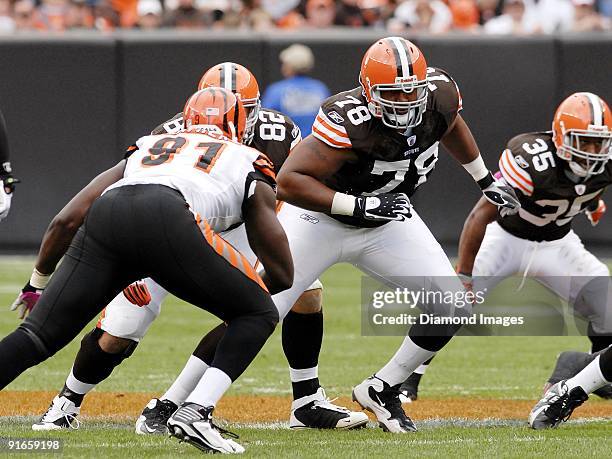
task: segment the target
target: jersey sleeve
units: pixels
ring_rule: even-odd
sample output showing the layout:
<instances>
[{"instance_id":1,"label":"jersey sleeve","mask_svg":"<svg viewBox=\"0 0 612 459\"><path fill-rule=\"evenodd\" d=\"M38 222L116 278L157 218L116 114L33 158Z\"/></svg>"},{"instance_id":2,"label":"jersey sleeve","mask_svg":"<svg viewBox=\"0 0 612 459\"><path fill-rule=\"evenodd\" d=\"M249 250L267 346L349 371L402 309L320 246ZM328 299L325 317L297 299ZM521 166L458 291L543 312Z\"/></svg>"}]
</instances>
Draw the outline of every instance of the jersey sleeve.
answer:
<instances>
[{"instance_id":1,"label":"jersey sleeve","mask_svg":"<svg viewBox=\"0 0 612 459\"><path fill-rule=\"evenodd\" d=\"M335 97L331 97L324 101L314 121L312 131L313 136L319 140L334 148L343 149L348 149L352 148L352 143L346 129L343 125L345 118L334 105Z\"/></svg>"},{"instance_id":2,"label":"jersey sleeve","mask_svg":"<svg viewBox=\"0 0 612 459\"><path fill-rule=\"evenodd\" d=\"M183 129L183 113L179 112L173 117L156 127L151 133L151 135L168 134L176 134Z\"/></svg>"},{"instance_id":3,"label":"jersey sleeve","mask_svg":"<svg viewBox=\"0 0 612 459\"><path fill-rule=\"evenodd\" d=\"M261 153L253 163L254 170L251 174L253 180L257 180L266 182L276 190L276 176L274 166L273 164L267 156Z\"/></svg>"},{"instance_id":4,"label":"jersey sleeve","mask_svg":"<svg viewBox=\"0 0 612 459\"><path fill-rule=\"evenodd\" d=\"M531 196L534 191L534 182L530 170L531 165L522 155L519 149L522 144L521 136L517 136L509 141L506 148L502 153L499 160L499 167L501 175L508 184L526 196Z\"/></svg>"},{"instance_id":5,"label":"jersey sleeve","mask_svg":"<svg viewBox=\"0 0 612 459\"><path fill-rule=\"evenodd\" d=\"M448 127L452 125L458 114L463 109L461 93L456 82L446 71L436 68L428 68L428 86L430 95L433 99L433 109L442 114Z\"/></svg>"}]
</instances>

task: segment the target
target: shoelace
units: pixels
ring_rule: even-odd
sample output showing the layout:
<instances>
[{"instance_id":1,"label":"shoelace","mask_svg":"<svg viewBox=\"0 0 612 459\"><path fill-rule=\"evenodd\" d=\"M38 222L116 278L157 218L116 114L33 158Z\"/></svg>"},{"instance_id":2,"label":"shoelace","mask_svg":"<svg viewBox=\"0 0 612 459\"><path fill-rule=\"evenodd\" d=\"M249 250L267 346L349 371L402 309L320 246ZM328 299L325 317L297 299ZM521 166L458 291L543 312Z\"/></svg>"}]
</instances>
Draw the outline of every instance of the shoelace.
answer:
<instances>
[{"instance_id":1,"label":"shoelace","mask_svg":"<svg viewBox=\"0 0 612 459\"><path fill-rule=\"evenodd\" d=\"M224 434L234 439L239 439L239 435L223 428L213 423L212 419L208 419L211 426L212 427L217 430L218 430L220 434Z\"/></svg>"},{"instance_id":2,"label":"shoelace","mask_svg":"<svg viewBox=\"0 0 612 459\"><path fill-rule=\"evenodd\" d=\"M80 427L80 422L76 416L71 414L65 414L64 417L66 420L71 429L78 430ZM72 425L74 421L75 425Z\"/></svg>"},{"instance_id":3,"label":"shoelace","mask_svg":"<svg viewBox=\"0 0 612 459\"><path fill-rule=\"evenodd\" d=\"M330 399L326 397L322 400L318 400L314 401L314 406L319 406L323 408L335 411L346 413L350 412L347 408L343 407L334 404L332 403L338 399L338 397L331 399Z\"/></svg>"},{"instance_id":4,"label":"shoelace","mask_svg":"<svg viewBox=\"0 0 612 459\"><path fill-rule=\"evenodd\" d=\"M72 414L66 413L63 416L67 423L70 428L76 430L80 428L80 422L76 416ZM42 417L40 422L53 422L47 419L47 418L54 407L55 406L51 405Z\"/></svg>"}]
</instances>

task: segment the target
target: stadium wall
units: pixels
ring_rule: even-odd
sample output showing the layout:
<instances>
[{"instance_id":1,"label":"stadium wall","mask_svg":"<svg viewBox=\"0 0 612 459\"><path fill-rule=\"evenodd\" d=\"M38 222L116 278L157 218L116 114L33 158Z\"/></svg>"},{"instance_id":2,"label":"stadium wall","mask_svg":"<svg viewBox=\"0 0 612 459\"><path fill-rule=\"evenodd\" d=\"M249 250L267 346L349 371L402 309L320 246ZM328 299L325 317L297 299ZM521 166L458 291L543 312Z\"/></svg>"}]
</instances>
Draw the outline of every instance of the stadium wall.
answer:
<instances>
[{"instance_id":1,"label":"stadium wall","mask_svg":"<svg viewBox=\"0 0 612 459\"><path fill-rule=\"evenodd\" d=\"M14 171L21 180L9 218L0 224L0 251L36 249L48 223L70 198L93 177L119 160L125 147L180 110L205 69L219 61L232 60L248 66L258 78L262 87L281 78L278 60L279 51L293 42L305 43L313 49L317 60L313 75L326 82L333 93L356 87L361 55L381 33L369 31L343 31L257 34L241 32L178 33L174 31L159 31L152 33L124 32L106 35L75 34L2 37L0 41L0 61L3 71L0 93L0 105L7 119ZM443 68L454 76L462 92L464 103L463 115L468 122L490 167L494 169L499 154L508 139L521 132L549 129L555 105L564 97L577 90L588 90L612 101L611 59L612 35L508 38L457 35L412 37L427 56L429 65ZM465 217L480 194L473 182L449 156L441 152L436 171L414 198L416 208L442 243L455 244ZM612 243L612 217L607 216L595 230L581 217L575 226L587 243L605 245Z\"/></svg>"}]
</instances>

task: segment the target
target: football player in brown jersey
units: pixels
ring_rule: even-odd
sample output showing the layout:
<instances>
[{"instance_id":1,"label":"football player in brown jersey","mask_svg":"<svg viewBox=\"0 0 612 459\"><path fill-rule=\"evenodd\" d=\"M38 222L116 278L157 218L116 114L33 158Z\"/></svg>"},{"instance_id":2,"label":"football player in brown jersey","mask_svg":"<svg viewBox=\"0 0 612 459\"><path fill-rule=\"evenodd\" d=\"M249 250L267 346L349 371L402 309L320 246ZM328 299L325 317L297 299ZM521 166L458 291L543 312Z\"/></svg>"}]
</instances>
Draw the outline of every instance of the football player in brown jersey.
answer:
<instances>
[{"instance_id":1,"label":"football player in brown jersey","mask_svg":"<svg viewBox=\"0 0 612 459\"><path fill-rule=\"evenodd\" d=\"M515 215L499 215L495 206L482 198L475 206L466 220L460 240L457 270L466 283L472 283L472 275L477 276L481 285L487 277L486 288L493 288L492 283L517 273L536 278L563 298L574 302L591 278L598 278L599 288L594 280L588 290L606 289L609 271L606 265L585 249L580 239L570 227L575 216L583 212L594 227L606 211L605 201L601 197L606 187L612 183L611 143L612 135L612 115L606 102L594 93L580 92L571 95L560 104L555 113L550 131L525 133L511 139L502 153L499 162L501 179L516 190L521 203L521 210ZM605 302L596 304L576 304L589 317L589 334L592 344L591 352L596 352L612 344L610 316L606 318ZM416 399L421 376L427 370L425 366L418 369L402 386L402 392L407 398ZM612 394L609 386L597 391L601 395ZM480 291L485 285L476 287Z\"/></svg>"},{"instance_id":2,"label":"football player in brown jersey","mask_svg":"<svg viewBox=\"0 0 612 459\"><path fill-rule=\"evenodd\" d=\"M612 319L606 302L609 271L607 266L586 249L571 227L574 217L583 212L595 227L605 212L606 206L601 197L606 187L612 183L611 143L612 139L612 115L606 101L591 93L580 92L571 95L560 104L554 116L551 131L520 134L509 141L499 160L501 179L516 190L521 204L521 210L515 215L499 215L495 206L482 199L475 206L466 220L460 240L457 270L467 285L472 284L474 274L478 290L492 287L506 277L519 273L537 279L561 297L571 302L590 322L588 332L592 343L591 352L595 353L612 344ZM402 385L403 394L412 399L416 399L420 379L427 367L422 367ZM598 389L597 394L606 397L612 396L612 387L606 386Z\"/></svg>"},{"instance_id":3,"label":"football player in brown jersey","mask_svg":"<svg viewBox=\"0 0 612 459\"><path fill-rule=\"evenodd\" d=\"M401 288L425 288L430 291L460 292L463 288L443 250L410 204L409 198L435 168L440 143L464 166L481 188L487 200L509 212L517 211L519 205L516 195L510 187L495 180L485 165L470 131L459 112L463 106L455 81L445 71L427 67L424 55L414 44L400 37L390 37L376 41L363 56L359 87L330 97L323 104L313 126L313 133L298 145L279 173L279 199L286 201L280 219L287 231L296 268L295 284L291 289L273 297L281 314L289 310L302 289L331 265L347 261L373 277ZM384 367L355 387L353 397L363 407L373 412L384 430L401 433L415 430L414 424L401 408L398 387L416 368L442 348L457 328L422 324L413 325L398 351ZM294 391L294 407L307 403L319 389L317 366L303 367L297 357L289 360ZM426 306L426 312L441 316L470 314L469 308L435 304ZM317 361L319 347L310 348L311 358L305 359L308 349L295 342L303 360ZM422 284L409 276L421 276Z\"/></svg>"}]
</instances>

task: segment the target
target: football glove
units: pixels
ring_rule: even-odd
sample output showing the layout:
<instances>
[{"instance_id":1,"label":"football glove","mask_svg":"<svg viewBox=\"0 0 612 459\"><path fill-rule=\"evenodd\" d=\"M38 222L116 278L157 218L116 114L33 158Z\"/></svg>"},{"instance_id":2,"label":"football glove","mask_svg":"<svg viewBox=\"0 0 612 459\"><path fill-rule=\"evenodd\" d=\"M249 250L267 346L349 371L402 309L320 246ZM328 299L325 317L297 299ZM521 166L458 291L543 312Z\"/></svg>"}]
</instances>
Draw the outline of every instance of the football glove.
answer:
<instances>
[{"instance_id":1,"label":"football glove","mask_svg":"<svg viewBox=\"0 0 612 459\"><path fill-rule=\"evenodd\" d=\"M484 197L490 202L498 207L502 216L516 214L520 207L520 203L513 189L509 186L497 181L493 181L492 183L482 190Z\"/></svg>"},{"instance_id":2,"label":"football glove","mask_svg":"<svg viewBox=\"0 0 612 459\"><path fill-rule=\"evenodd\" d=\"M585 213L588 219L592 225L592 226L596 226L605 213L607 209L607 207L603 199L599 199L597 205L594 210L589 210L588 207Z\"/></svg>"},{"instance_id":3,"label":"football glove","mask_svg":"<svg viewBox=\"0 0 612 459\"><path fill-rule=\"evenodd\" d=\"M42 293L44 289L38 289L34 287L28 282L22 290L20 294L17 298L12 304L10 308L11 311L17 310L20 319L24 319L31 311L36 304Z\"/></svg>"},{"instance_id":4,"label":"football glove","mask_svg":"<svg viewBox=\"0 0 612 459\"><path fill-rule=\"evenodd\" d=\"M10 210L12 197L12 193L7 193L6 189L8 188L4 186L4 181L0 179L0 221L6 218Z\"/></svg>"},{"instance_id":5,"label":"football glove","mask_svg":"<svg viewBox=\"0 0 612 459\"><path fill-rule=\"evenodd\" d=\"M355 196L355 203L354 216L365 220L374 221L401 221L412 216L410 210L411 206L409 199L405 193L384 193L374 196Z\"/></svg>"}]
</instances>

